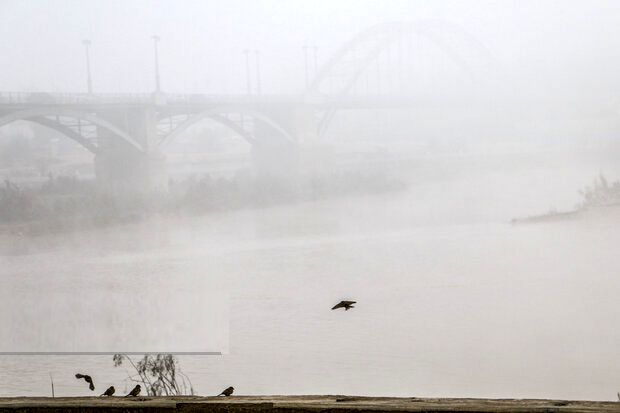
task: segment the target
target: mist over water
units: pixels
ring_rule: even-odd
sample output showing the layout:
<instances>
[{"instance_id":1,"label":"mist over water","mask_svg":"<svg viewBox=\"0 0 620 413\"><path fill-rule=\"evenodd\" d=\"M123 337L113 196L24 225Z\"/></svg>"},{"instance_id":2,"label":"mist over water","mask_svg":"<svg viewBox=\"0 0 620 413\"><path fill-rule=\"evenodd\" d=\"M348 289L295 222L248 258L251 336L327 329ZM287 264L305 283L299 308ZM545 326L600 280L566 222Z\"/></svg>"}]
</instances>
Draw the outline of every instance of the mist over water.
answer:
<instances>
[{"instance_id":1,"label":"mist over water","mask_svg":"<svg viewBox=\"0 0 620 413\"><path fill-rule=\"evenodd\" d=\"M223 383L234 383L241 394L348 394L412 396L550 397L580 399L612 399L619 373L612 366L620 336L613 326L620 314L615 301L620 289L616 248L618 235L613 226L619 211L597 214L589 219L520 226L508 224L511 217L535 212L540 205L564 208L574 205L574 183L601 170L618 173L617 165L601 157L577 163L573 155L537 155L525 162L518 156L503 157L501 171L476 159L436 159L449 177L433 180L412 174L410 189L397 194L360 196L242 211L221 213L195 218L154 218L143 223L76 234L37 237L34 242L12 243L3 256L3 271L42 277L69 257L79 255L81 263L98 262L98 271L136 274L136 262L149 269L149 276L184 277L189 268L223 284L230 293L230 353L223 356L179 356L182 368L189 375L198 394L218 394ZM75 370L88 369L101 389L125 381L126 371L112 366L111 356L2 356L1 361L3 395L47 395L50 371L54 377L57 396L89 394L72 376ZM359 303L355 311L341 313L329 310L336 299L354 297Z\"/></svg>"},{"instance_id":2,"label":"mist over water","mask_svg":"<svg viewBox=\"0 0 620 413\"><path fill-rule=\"evenodd\" d=\"M0 46L0 205L0 351L124 351L144 340L154 345L134 351L223 351L223 355L179 355L180 365L197 395L215 395L231 384L240 395L343 394L376 396L542 398L615 400L620 384L618 368L620 272L618 256L620 207L620 32L620 10L615 2L298 1L181 1L77 2L48 0L36 4L10 1L0 3L0 24L10 42ZM129 366L114 367L111 355L0 355L0 396L49 396L52 377L56 396L97 396L112 384L121 395L133 388ZM73 374L90 373L97 388L92 394ZM352 311L330 310L343 298L358 301ZM56 109L28 118L31 107ZM107 133L118 127L129 134L129 140ZM133 182L135 170L154 174ZM68 110L87 111L86 121ZM87 80L84 51L90 60Z\"/></svg>"}]
</instances>

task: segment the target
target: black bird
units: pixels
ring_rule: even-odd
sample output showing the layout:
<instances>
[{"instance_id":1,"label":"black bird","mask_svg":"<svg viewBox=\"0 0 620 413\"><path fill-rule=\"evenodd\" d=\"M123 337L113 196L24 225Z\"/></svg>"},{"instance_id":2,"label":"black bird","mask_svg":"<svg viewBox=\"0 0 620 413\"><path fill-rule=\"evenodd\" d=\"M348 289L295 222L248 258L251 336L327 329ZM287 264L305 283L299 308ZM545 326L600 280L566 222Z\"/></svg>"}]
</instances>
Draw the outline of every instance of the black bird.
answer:
<instances>
[{"instance_id":1,"label":"black bird","mask_svg":"<svg viewBox=\"0 0 620 413\"><path fill-rule=\"evenodd\" d=\"M114 386L110 386L101 396L113 396L114 392L115 394L115 390Z\"/></svg>"},{"instance_id":2,"label":"black bird","mask_svg":"<svg viewBox=\"0 0 620 413\"><path fill-rule=\"evenodd\" d=\"M131 391L130 393L124 397L135 396L133 397L138 396L141 390L141 387L138 383Z\"/></svg>"},{"instance_id":3,"label":"black bird","mask_svg":"<svg viewBox=\"0 0 620 413\"><path fill-rule=\"evenodd\" d=\"M356 308L352 305L356 303L356 301L348 301L344 300L333 307L332 306L332 310L333 310L341 308L345 308L345 311L347 311L352 308Z\"/></svg>"},{"instance_id":4,"label":"black bird","mask_svg":"<svg viewBox=\"0 0 620 413\"><path fill-rule=\"evenodd\" d=\"M95 387L92 379L91 376L78 373L79 374L75 374L76 379L81 379L83 378L89 385L90 390L93 391L95 390Z\"/></svg>"},{"instance_id":5,"label":"black bird","mask_svg":"<svg viewBox=\"0 0 620 413\"><path fill-rule=\"evenodd\" d=\"M223 392L218 395L219 396L223 395L227 397L232 395L233 391L234 391L234 387L230 386L231 387L226 388Z\"/></svg>"}]
</instances>

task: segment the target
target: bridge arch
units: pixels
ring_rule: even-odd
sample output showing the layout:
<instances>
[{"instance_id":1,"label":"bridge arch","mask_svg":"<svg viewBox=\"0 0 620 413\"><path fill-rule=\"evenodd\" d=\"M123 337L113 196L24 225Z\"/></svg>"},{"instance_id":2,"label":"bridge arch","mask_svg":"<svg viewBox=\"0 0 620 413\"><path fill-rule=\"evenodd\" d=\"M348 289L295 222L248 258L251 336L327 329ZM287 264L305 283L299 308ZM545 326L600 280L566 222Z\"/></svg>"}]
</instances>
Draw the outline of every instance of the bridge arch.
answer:
<instances>
[{"instance_id":1,"label":"bridge arch","mask_svg":"<svg viewBox=\"0 0 620 413\"><path fill-rule=\"evenodd\" d=\"M64 117L82 120L110 132L115 136L123 140L139 151L144 152L144 148L130 136L125 132L106 120L90 113L85 112L72 109L56 107L42 107L17 111L0 116L0 127L16 121L23 120L34 122L54 130L64 135L80 144L93 153L98 153L98 146L78 132L71 128L49 118L53 116L58 117Z\"/></svg>"},{"instance_id":2,"label":"bridge arch","mask_svg":"<svg viewBox=\"0 0 620 413\"><path fill-rule=\"evenodd\" d=\"M339 48L328 60L317 73L306 92L308 96L326 95L347 96L358 80L365 72L380 56L386 50L404 37L415 35L426 39L432 43L452 61L475 85L480 79L472 66L473 62L462 54L455 45L456 40L464 41L476 62L487 68L494 65L494 59L484 45L471 35L457 26L441 20L425 20L414 22L399 21L378 24L360 32ZM319 136L324 136L337 110L335 106L326 110L319 122L318 131ZM334 80L337 85L334 90Z\"/></svg>"},{"instance_id":3,"label":"bridge arch","mask_svg":"<svg viewBox=\"0 0 620 413\"><path fill-rule=\"evenodd\" d=\"M178 136L197 123L206 119L210 119L228 128L244 139L253 146L259 145L265 143L260 140L253 131L246 129L243 124L243 121L233 120L227 117L228 114L236 114L252 118L254 122L258 122L268 127L283 141L288 144L294 144L297 142L288 131L268 116L260 112L243 108L242 109L228 106L223 106L206 110L190 115L183 121L162 137L159 144L162 145L173 140Z\"/></svg>"}]
</instances>

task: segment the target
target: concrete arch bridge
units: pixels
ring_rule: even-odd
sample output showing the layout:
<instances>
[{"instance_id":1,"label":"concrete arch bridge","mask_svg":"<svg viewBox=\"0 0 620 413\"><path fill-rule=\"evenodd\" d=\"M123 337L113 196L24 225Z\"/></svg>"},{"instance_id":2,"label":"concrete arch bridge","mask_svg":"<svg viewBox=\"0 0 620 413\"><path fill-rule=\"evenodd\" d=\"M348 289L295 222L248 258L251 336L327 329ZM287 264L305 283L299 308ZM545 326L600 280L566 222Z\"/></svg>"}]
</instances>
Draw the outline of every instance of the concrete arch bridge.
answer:
<instances>
[{"instance_id":1,"label":"concrete arch bridge","mask_svg":"<svg viewBox=\"0 0 620 413\"><path fill-rule=\"evenodd\" d=\"M427 39L446 55L471 83L477 82L473 66L480 67L480 60L486 64L491 60L483 47L470 36L456 28L441 22L428 21L415 23L396 22L377 25L361 32L337 50L317 73L305 92L297 95L186 95L162 94L64 94L0 92L0 127L16 121L30 121L56 131L75 141L94 154L96 176L102 183L112 186L150 189L167 187L167 180L161 146L173 140L193 125L207 119L222 125L251 144L255 157L266 166L281 163L288 169L287 161L295 162L297 152L306 144L324 137L337 111L376 108L427 107L444 103L397 92L398 81L392 81L393 90L369 89L368 74L386 55L397 62L407 53L406 41L413 36ZM464 55L454 39L465 41L475 53ZM366 93L359 93L359 85L365 77Z\"/></svg>"}]
</instances>

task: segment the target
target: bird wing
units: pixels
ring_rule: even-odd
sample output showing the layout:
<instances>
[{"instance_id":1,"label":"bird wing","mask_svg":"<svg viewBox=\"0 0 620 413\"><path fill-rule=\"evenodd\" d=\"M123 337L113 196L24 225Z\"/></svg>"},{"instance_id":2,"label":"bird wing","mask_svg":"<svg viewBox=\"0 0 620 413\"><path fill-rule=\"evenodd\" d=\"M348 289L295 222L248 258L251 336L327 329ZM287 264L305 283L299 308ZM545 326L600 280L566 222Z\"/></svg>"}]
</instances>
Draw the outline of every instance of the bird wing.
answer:
<instances>
[{"instance_id":1,"label":"bird wing","mask_svg":"<svg viewBox=\"0 0 620 413\"><path fill-rule=\"evenodd\" d=\"M333 310L344 307L345 306L345 302L343 301L339 303L333 307L332 306L332 310Z\"/></svg>"}]
</instances>

